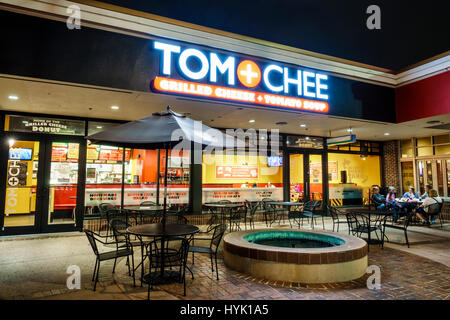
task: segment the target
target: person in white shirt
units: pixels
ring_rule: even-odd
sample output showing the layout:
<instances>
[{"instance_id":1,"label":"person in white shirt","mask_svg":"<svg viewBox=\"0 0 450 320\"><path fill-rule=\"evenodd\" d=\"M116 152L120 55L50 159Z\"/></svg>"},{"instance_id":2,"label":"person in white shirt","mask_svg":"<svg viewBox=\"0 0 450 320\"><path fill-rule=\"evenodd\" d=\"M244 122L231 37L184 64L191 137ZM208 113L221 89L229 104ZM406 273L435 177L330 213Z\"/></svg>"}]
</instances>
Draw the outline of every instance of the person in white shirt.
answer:
<instances>
[{"instance_id":1,"label":"person in white shirt","mask_svg":"<svg viewBox=\"0 0 450 320\"><path fill-rule=\"evenodd\" d=\"M418 218L423 222L421 223L428 223L428 218L432 217L431 218L430 224L434 223L435 220L438 212L438 208L439 208L437 204L442 204L442 200L438 195L437 191L433 189L432 189L428 192L428 196L424 199L422 204L416 209L416 214Z\"/></svg>"},{"instance_id":2,"label":"person in white shirt","mask_svg":"<svg viewBox=\"0 0 450 320\"><path fill-rule=\"evenodd\" d=\"M241 188L248 188L248 182L247 182L243 184L242 183Z\"/></svg>"},{"instance_id":3,"label":"person in white shirt","mask_svg":"<svg viewBox=\"0 0 450 320\"><path fill-rule=\"evenodd\" d=\"M432 187L430 184L428 184L425 186L425 190L424 194L421 195L421 199L425 199L425 198L429 197L430 189L431 191Z\"/></svg>"}]
</instances>

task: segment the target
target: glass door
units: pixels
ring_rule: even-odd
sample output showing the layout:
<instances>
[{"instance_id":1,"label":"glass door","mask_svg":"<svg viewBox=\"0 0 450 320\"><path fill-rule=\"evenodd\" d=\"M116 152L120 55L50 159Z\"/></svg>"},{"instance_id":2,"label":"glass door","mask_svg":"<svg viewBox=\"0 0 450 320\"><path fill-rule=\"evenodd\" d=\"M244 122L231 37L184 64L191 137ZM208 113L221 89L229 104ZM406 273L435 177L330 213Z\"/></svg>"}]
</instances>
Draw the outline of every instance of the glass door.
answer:
<instances>
[{"instance_id":1,"label":"glass door","mask_svg":"<svg viewBox=\"0 0 450 320\"><path fill-rule=\"evenodd\" d=\"M40 165L43 148L42 142L35 140L17 140L11 137L6 137L7 148L5 172L6 179L3 197L4 201L3 219L0 219L0 224L3 231L10 229L15 233L20 233L20 230L27 230L31 232L37 229L40 220L39 201L41 194L40 184L42 179L40 174ZM5 163L4 158L1 163Z\"/></svg>"},{"instance_id":2,"label":"glass door","mask_svg":"<svg viewBox=\"0 0 450 320\"><path fill-rule=\"evenodd\" d=\"M298 202L296 201L304 202L310 200L323 200L323 173L322 154L304 153L292 153L289 155L290 177L290 201Z\"/></svg>"},{"instance_id":3,"label":"glass door","mask_svg":"<svg viewBox=\"0 0 450 320\"><path fill-rule=\"evenodd\" d=\"M46 225L66 224L75 225L76 221L77 205L78 181L79 154L80 144L72 142L63 142L49 141L50 159L48 185L46 188L47 192L46 194L48 205L46 205L47 218Z\"/></svg>"}]
</instances>

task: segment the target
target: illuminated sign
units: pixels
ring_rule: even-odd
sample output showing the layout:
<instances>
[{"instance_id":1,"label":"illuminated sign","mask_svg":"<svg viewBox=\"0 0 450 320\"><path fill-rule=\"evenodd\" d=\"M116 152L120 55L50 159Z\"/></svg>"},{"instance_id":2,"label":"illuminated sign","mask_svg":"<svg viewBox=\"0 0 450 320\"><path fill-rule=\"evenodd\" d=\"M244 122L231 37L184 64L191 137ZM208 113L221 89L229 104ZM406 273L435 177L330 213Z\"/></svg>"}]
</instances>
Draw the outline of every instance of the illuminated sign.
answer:
<instances>
[{"instance_id":1,"label":"illuminated sign","mask_svg":"<svg viewBox=\"0 0 450 320\"><path fill-rule=\"evenodd\" d=\"M250 60L201 50L158 41L154 41L154 49L160 53L160 60L161 64L160 75L154 79L152 88L158 92L197 96L211 99L233 101L326 113L330 109L327 102L329 98L327 81L329 77L324 74L280 65L272 63L260 63Z\"/></svg>"}]
</instances>

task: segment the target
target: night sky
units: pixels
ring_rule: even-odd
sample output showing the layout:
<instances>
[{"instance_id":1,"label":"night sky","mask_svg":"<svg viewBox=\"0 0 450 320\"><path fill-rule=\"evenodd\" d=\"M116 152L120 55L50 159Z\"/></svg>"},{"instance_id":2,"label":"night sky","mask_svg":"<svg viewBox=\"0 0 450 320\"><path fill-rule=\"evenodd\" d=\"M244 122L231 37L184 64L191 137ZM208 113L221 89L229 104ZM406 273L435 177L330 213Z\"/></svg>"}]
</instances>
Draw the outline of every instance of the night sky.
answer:
<instances>
[{"instance_id":1,"label":"night sky","mask_svg":"<svg viewBox=\"0 0 450 320\"><path fill-rule=\"evenodd\" d=\"M450 49L450 21L449 17L450 1L435 0L427 1L416 1L394 0L385 1L351 0L296 0L228 0L224 1L204 0L167 0L163 1L113 0L101 0L101 1L201 25L270 41L308 50L394 70L398 70L446 51ZM365 9L372 4L378 5L381 10L381 30L369 30L366 26L366 21L369 16Z\"/></svg>"}]
</instances>

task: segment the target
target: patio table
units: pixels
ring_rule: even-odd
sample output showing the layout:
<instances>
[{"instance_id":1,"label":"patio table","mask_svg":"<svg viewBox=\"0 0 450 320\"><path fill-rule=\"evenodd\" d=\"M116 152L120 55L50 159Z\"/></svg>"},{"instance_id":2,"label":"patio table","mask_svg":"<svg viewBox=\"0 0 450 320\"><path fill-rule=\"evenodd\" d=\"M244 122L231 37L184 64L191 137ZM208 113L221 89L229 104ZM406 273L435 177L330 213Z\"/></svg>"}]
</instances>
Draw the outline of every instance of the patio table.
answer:
<instances>
[{"instance_id":1,"label":"patio table","mask_svg":"<svg viewBox=\"0 0 450 320\"><path fill-rule=\"evenodd\" d=\"M266 203L272 206L279 206L286 207L288 212L291 212L291 208L301 206L303 206L303 202L287 202L275 201L271 201ZM274 219L271 224L276 220L276 217L274 215ZM284 222L284 217L283 219L283 224ZM267 221L267 218L266 219Z\"/></svg>"},{"instance_id":2,"label":"patio table","mask_svg":"<svg viewBox=\"0 0 450 320\"><path fill-rule=\"evenodd\" d=\"M369 250L370 244L377 244L381 243L383 247L385 234L384 230L385 228L386 219L384 219L383 228L384 229L380 230L382 234L381 235L382 239L380 240L371 239L371 223L372 221L371 216L379 216L381 215L386 217L389 216L394 215L392 211L371 210L363 209L357 209L348 211L357 215L364 215L367 217L368 225L364 226L367 227L368 232L367 244L368 242L368 252Z\"/></svg>"},{"instance_id":3,"label":"patio table","mask_svg":"<svg viewBox=\"0 0 450 320\"><path fill-rule=\"evenodd\" d=\"M158 272L151 272L148 274L143 276L143 278L151 278L155 280L153 284L164 284L176 281L179 277L179 272L172 270L165 270L164 242L168 237L183 236L191 235L199 232L199 228L193 225L175 224L166 224L164 228L163 223L154 223L150 224L143 224L130 227L127 230L128 233L138 236L161 238L161 270Z\"/></svg>"},{"instance_id":4,"label":"patio table","mask_svg":"<svg viewBox=\"0 0 450 320\"><path fill-rule=\"evenodd\" d=\"M220 209L219 211L222 216L222 223L225 223L225 215L228 214L229 214L231 218L232 209L235 209L244 206L243 204L231 203L223 203L225 204L219 203L208 203L203 205L208 208L213 208Z\"/></svg>"},{"instance_id":5,"label":"patio table","mask_svg":"<svg viewBox=\"0 0 450 320\"><path fill-rule=\"evenodd\" d=\"M163 210L165 208L161 205L156 205L152 206L128 206L124 208L126 220L127 224L128 222L129 213L138 213L140 214L141 222L142 223L143 214L145 213L149 213L154 214Z\"/></svg>"}]
</instances>

